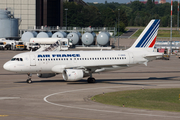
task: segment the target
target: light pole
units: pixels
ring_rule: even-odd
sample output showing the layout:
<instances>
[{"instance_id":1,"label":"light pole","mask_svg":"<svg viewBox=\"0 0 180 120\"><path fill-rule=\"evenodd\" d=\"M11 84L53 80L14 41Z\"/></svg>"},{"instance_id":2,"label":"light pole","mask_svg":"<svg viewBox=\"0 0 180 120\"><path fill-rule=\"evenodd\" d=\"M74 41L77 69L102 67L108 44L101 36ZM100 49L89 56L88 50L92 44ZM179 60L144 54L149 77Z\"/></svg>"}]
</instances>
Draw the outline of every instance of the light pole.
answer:
<instances>
[{"instance_id":1,"label":"light pole","mask_svg":"<svg viewBox=\"0 0 180 120\"><path fill-rule=\"evenodd\" d=\"M173 0L171 0L171 25L170 38L170 54L172 54L172 17L173 5Z\"/></svg>"},{"instance_id":2,"label":"light pole","mask_svg":"<svg viewBox=\"0 0 180 120\"><path fill-rule=\"evenodd\" d=\"M120 9L118 9L118 50L119 48L119 13Z\"/></svg>"},{"instance_id":3,"label":"light pole","mask_svg":"<svg viewBox=\"0 0 180 120\"><path fill-rule=\"evenodd\" d=\"M67 14L68 8L65 9L66 13L66 32L67 30Z\"/></svg>"},{"instance_id":4,"label":"light pole","mask_svg":"<svg viewBox=\"0 0 180 120\"><path fill-rule=\"evenodd\" d=\"M179 0L178 1L178 11L177 24L177 29L179 32Z\"/></svg>"}]
</instances>

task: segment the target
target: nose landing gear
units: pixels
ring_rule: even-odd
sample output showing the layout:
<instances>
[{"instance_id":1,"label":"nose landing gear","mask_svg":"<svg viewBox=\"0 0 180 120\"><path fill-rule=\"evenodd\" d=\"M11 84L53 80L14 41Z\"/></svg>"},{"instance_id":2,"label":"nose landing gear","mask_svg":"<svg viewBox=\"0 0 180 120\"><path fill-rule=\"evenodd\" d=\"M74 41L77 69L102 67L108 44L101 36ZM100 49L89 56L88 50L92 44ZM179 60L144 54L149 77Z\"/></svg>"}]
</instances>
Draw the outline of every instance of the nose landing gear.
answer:
<instances>
[{"instance_id":1,"label":"nose landing gear","mask_svg":"<svg viewBox=\"0 0 180 120\"><path fill-rule=\"evenodd\" d=\"M32 74L28 74L30 73L26 74L28 75L28 78L26 82L30 84L31 82L32 84L31 76L32 78Z\"/></svg>"}]
</instances>

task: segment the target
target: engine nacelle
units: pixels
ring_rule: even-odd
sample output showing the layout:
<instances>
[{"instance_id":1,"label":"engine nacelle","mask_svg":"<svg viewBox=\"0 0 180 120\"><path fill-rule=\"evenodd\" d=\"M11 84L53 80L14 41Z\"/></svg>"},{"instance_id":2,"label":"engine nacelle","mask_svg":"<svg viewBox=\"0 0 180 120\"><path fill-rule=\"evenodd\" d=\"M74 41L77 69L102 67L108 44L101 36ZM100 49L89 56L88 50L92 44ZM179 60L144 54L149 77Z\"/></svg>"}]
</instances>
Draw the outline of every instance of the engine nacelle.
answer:
<instances>
[{"instance_id":1,"label":"engine nacelle","mask_svg":"<svg viewBox=\"0 0 180 120\"><path fill-rule=\"evenodd\" d=\"M84 75L83 70L73 69L66 69L64 70L62 76L63 74L63 79L66 81L77 81L82 79Z\"/></svg>"},{"instance_id":2,"label":"engine nacelle","mask_svg":"<svg viewBox=\"0 0 180 120\"><path fill-rule=\"evenodd\" d=\"M45 73L41 74L37 74L38 77L43 78L48 78L56 76L56 74L54 73Z\"/></svg>"}]
</instances>

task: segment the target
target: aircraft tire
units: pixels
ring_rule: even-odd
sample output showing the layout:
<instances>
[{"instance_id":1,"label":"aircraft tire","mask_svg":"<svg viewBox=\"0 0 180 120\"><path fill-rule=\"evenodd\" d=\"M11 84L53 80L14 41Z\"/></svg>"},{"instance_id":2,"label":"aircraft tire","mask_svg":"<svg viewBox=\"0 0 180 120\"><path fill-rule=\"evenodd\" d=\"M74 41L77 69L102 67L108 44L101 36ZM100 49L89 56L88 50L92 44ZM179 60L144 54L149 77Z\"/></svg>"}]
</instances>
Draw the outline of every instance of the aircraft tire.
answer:
<instances>
[{"instance_id":1,"label":"aircraft tire","mask_svg":"<svg viewBox=\"0 0 180 120\"><path fill-rule=\"evenodd\" d=\"M31 79L27 79L27 81L26 82L30 84L32 83L32 80Z\"/></svg>"},{"instance_id":2,"label":"aircraft tire","mask_svg":"<svg viewBox=\"0 0 180 120\"><path fill-rule=\"evenodd\" d=\"M90 78L90 76L87 80L88 83L95 83L96 82L95 78Z\"/></svg>"}]
</instances>

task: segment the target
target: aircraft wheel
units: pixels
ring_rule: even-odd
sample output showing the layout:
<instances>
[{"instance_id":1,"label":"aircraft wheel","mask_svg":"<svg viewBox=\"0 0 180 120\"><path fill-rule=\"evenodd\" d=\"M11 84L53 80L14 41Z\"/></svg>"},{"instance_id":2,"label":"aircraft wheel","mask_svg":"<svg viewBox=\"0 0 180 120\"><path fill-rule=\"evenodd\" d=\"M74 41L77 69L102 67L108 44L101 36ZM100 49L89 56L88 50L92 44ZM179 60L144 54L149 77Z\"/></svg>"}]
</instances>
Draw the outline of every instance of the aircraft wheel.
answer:
<instances>
[{"instance_id":1,"label":"aircraft wheel","mask_svg":"<svg viewBox=\"0 0 180 120\"><path fill-rule=\"evenodd\" d=\"M31 79L27 79L27 81L26 82L30 84L31 82L32 84L32 80Z\"/></svg>"},{"instance_id":2,"label":"aircraft wheel","mask_svg":"<svg viewBox=\"0 0 180 120\"><path fill-rule=\"evenodd\" d=\"M88 83L95 83L96 82L95 78L90 78L90 76L87 80Z\"/></svg>"}]
</instances>

